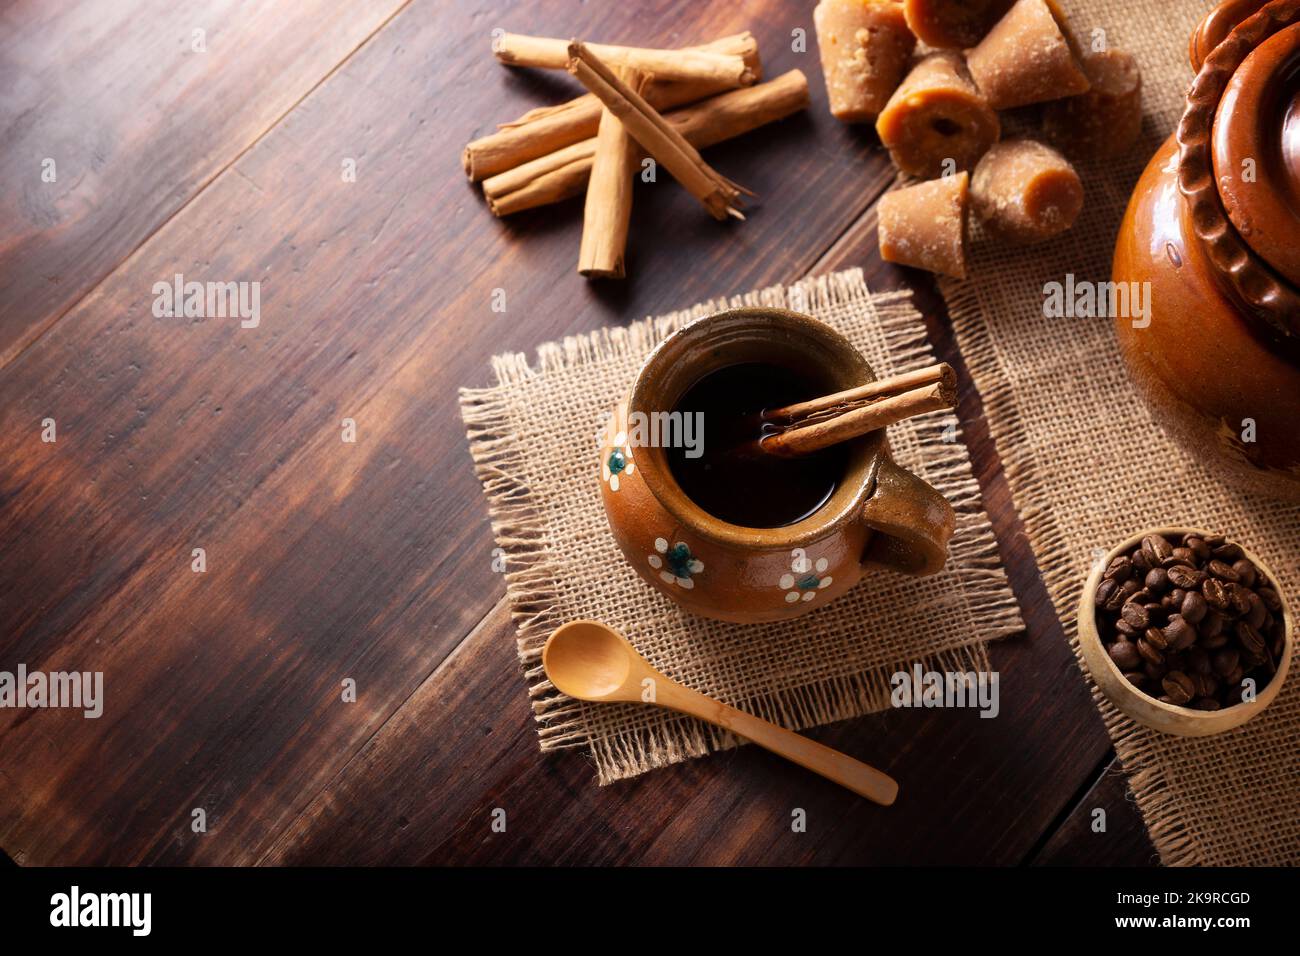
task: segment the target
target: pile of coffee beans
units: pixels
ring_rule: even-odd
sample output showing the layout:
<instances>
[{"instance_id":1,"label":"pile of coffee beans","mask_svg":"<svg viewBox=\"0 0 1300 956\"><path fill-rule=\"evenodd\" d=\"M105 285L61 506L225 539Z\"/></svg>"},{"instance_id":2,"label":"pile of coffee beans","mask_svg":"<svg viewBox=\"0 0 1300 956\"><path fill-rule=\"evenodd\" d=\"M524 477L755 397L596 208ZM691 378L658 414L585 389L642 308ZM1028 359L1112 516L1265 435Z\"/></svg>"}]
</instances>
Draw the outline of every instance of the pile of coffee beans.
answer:
<instances>
[{"instance_id":1,"label":"pile of coffee beans","mask_svg":"<svg viewBox=\"0 0 1300 956\"><path fill-rule=\"evenodd\" d=\"M1209 712L1240 703L1247 678L1253 679L1257 695L1274 676L1283 651L1285 635L1281 598L1276 587L1244 554L1240 547L1218 536L1186 534L1176 544L1161 535L1146 536L1136 548L1111 560L1095 593L1097 628L1109 655L1132 685L1163 702Z\"/></svg>"}]
</instances>

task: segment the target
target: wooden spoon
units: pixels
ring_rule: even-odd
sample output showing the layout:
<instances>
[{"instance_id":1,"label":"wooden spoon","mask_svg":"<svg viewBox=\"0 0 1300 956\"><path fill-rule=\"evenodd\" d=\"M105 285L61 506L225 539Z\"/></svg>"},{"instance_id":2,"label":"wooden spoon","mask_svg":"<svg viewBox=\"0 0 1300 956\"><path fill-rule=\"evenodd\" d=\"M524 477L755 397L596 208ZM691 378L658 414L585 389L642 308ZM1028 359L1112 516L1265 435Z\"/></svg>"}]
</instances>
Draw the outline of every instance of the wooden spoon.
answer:
<instances>
[{"instance_id":1,"label":"wooden spoon","mask_svg":"<svg viewBox=\"0 0 1300 956\"><path fill-rule=\"evenodd\" d=\"M543 650L543 666L551 682L567 696L594 702L645 702L684 713L726 729L884 806L893 805L899 785L885 774L824 745L705 696L674 681L655 670L622 635L600 622L581 620L563 625L550 636Z\"/></svg>"}]
</instances>

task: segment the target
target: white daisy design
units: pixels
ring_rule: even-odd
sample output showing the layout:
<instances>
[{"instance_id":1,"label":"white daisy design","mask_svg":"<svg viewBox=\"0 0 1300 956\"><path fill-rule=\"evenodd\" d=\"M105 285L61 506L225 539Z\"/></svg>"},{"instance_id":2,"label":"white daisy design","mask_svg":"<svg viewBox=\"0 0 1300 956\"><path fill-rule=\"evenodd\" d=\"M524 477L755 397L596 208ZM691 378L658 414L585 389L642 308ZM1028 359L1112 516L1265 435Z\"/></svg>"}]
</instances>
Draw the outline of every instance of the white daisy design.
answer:
<instances>
[{"instance_id":1,"label":"white daisy design","mask_svg":"<svg viewBox=\"0 0 1300 956\"><path fill-rule=\"evenodd\" d=\"M627 442L626 432L620 430L614 438L614 447L603 457L601 465L602 479L608 483L611 491L618 492L620 485L620 475L630 475L634 472L635 466L631 449Z\"/></svg>"},{"instance_id":2,"label":"white daisy design","mask_svg":"<svg viewBox=\"0 0 1300 956\"><path fill-rule=\"evenodd\" d=\"M779 579L779 587L786 592L785 599L788 603L805 602L813 600L819 590L826 588L833 583L833 576L822 576L828 567L828 559L823 558L816 560L813 570L802 574L786 573Z\"/></svg>"},{"instance_id":3,"label":"white daisy design","mask_svg":"<svg viewBox=\"0 0 1300 956\"><path fill-rule=\"evenodd\" d=\"M654 569L660 572L660 578L667 584L675 583L685 589L693 589L695 585L693 577L704 570L704 563L693 556L688 546L683 541L676 542L670 549L667 540L661 537L655 539L655 549L657 553L648 556L648 563Z\"/></svg>"}]
</instances>

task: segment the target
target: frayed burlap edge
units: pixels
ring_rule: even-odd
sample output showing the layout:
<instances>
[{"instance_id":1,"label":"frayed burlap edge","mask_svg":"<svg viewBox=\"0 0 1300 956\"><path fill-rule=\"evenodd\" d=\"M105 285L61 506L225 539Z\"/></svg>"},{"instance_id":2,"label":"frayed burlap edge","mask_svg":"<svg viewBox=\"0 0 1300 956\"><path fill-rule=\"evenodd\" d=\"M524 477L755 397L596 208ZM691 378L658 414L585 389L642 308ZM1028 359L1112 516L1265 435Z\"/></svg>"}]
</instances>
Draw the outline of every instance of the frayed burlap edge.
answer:
<instances>
[{"instance_id":1,"label":"frayed burlap edge","mask_svg":"<svg viewBox=\"0 0 1300 956\"><path fill-rule=\"evenodd\" d=\"M558 571L551 558L543 518L519 467L527 451L511 431L507 415L509 390L520 382L620 355L644 354L673 332L708 314L741 306L768 306L812 313L852 303L861 303L872 311L899 372L922 367L936 361L907 290L871 296L859 268L707 302L673 313L540 346L534 364L521 352L493 357L497 386L460 390L461 409L476 470L488 497L493 532L506 561L506 585L517 644L543 751L578 747L592 752L600 786L739 744L734 735L689 718L680 718L681 739L668 739L651 728L630 729L615 736L591 739L583 715L589 705L560 694L546 678L539 659L546 639L566 619L555 586ZM1019 609L1002 571L999 550L987 521L955 538L949 566L959 577L968 612L981 623L981 636L969 644L855 674L837 676L734 704L792 729L803 729L888 708L891 675L918 662L927 670L962 672L989 670L986 641L1024 631ZM922 443L921 473L950 500L961 524L983 516L982 497L962 442ZM934 413L936 420L957 427L953 415Z\"/></svg>"},{"instance_id":2,"label":"frayed burlap edge","mask_svg":"<svg viewBox=\"0 0 1300 956\"><path fill-rule=\"evenodd\" d=\"M1034 554L1068 550L1070 544L1041 492L1042 486L1011 383L1004 374L992 336L986 331L975 286L961 286L945 280L941 284L961 351L983 402L987 423ZM1168 866L1196 866L1205 862L1196 844L1188 838L1182 808L1168 784L1149 737L1140 726L1122 714L1099 690L1084 663L1079 645L1075 612L1082 594L1083 582L1065 562L1039 568L1049 595L1064 628L1078 665L1128 778L1128 784L1162 863Z\"/></svg>"}]
</instances>

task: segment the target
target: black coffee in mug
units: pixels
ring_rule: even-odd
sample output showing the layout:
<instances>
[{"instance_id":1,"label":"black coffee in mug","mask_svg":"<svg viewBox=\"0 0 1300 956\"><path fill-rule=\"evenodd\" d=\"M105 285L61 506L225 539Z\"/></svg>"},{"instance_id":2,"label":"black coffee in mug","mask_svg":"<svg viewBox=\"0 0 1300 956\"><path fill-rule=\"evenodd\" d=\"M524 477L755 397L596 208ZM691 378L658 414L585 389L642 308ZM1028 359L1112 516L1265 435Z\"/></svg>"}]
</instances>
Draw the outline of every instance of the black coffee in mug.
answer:
<instances>
[{"instance_id":1,"label":"black coffee in mug","mask_svg":"<svg viewBox=\"0 0 1300 956\"><path fill-rule=\"evenodd\" d=\"M776 528L793 524L813 514L830 499L845 472L847 461L846 445L835 445L809 455L788 458L757 452L756 444L772 426L761 422L761 411L815 398L831 390L777 364L747 363L725 367L705 375L685 392L674 410L685 415L703 415L703 454L692 458L687 447L670 447L667 455L671 473L685 494L706 512L729 524L754 528Z\"/></svg>"}]
</instances>

